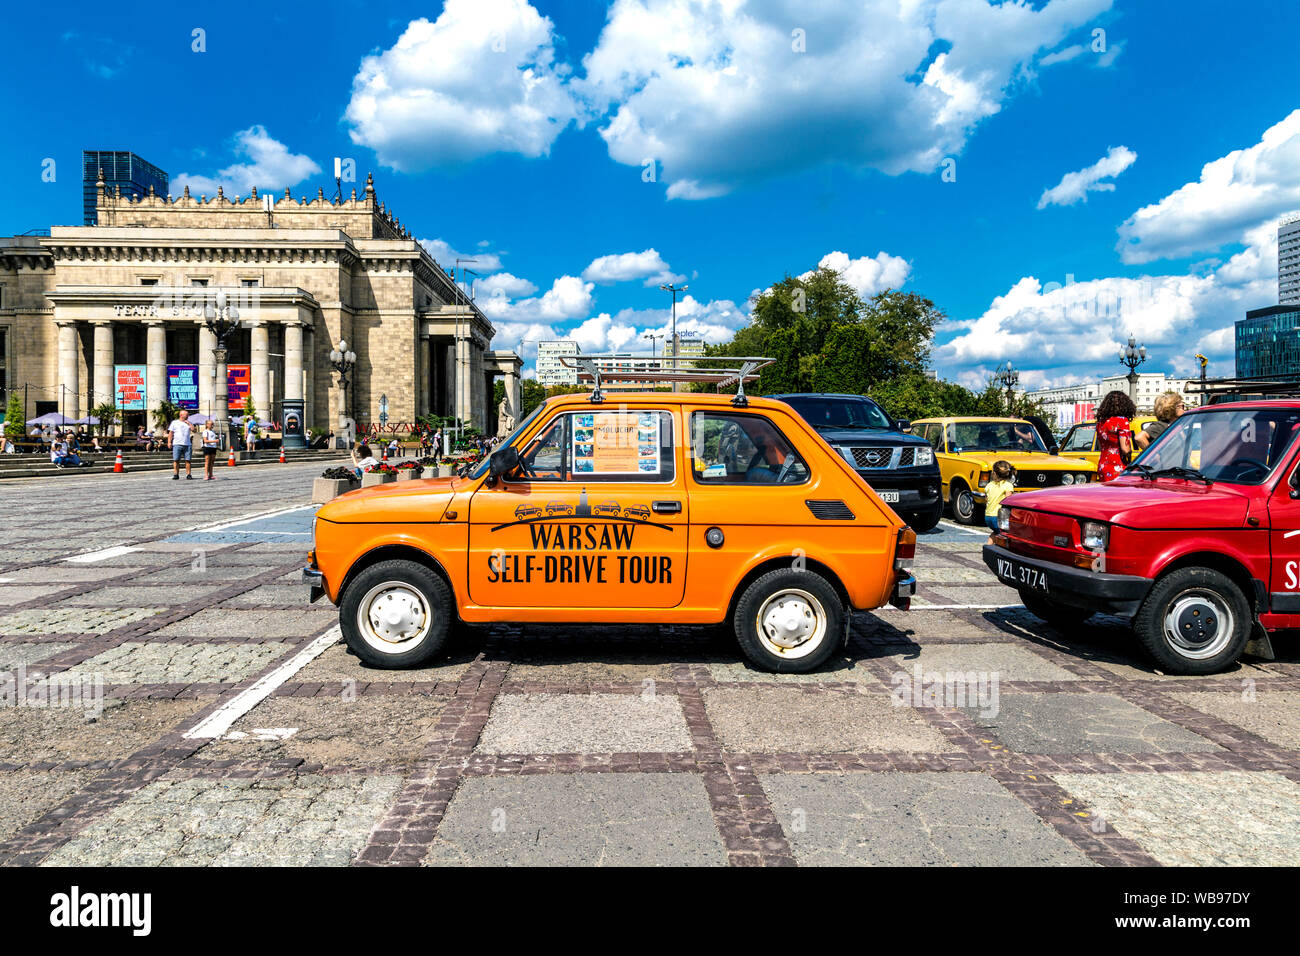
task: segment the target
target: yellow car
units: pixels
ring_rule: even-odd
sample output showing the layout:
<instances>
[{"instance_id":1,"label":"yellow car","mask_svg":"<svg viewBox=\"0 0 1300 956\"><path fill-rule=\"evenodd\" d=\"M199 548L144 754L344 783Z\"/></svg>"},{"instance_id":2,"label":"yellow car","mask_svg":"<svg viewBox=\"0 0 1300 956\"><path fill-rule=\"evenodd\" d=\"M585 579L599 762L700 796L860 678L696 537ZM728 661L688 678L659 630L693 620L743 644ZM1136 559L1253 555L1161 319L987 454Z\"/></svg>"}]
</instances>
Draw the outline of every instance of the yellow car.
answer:
<instances>
[{"instance_id":1,"label":"yellow car","mask_svg":"<svg viewBox=\"0 0 1300 956\"><path fill-rule=\"evenodd\" d=\"M1100 451L1097 446L1095 420L1076 424L1070 428L1060 445L1061 453L1088 460L1095 471L1100 460ZM1130 430L1134 436L1148 424L1157 420L1151 416L1139 416L1130 420ZM1135 454L1141 450L1134 445Z\"/></svg>"},{"instance_id":2,"label":"yellow car","mask_svg":"<svg viewBox=\"0 0 1300 956\"><path fill-rule=\"evenodd\" d=\"M985 498L983 488L988 483L993 463L1005 459L1015 468L1017 489L1024 490L1088 483L1096 480L1095 465L1081 458L1052 455L1033 426L1023 419L987 417L943 417L913 422L912 433L927 439L933 447L940 466L943 497L950 503L953 516L963 524L978 523Z\"/></svg>"}]
</instances>

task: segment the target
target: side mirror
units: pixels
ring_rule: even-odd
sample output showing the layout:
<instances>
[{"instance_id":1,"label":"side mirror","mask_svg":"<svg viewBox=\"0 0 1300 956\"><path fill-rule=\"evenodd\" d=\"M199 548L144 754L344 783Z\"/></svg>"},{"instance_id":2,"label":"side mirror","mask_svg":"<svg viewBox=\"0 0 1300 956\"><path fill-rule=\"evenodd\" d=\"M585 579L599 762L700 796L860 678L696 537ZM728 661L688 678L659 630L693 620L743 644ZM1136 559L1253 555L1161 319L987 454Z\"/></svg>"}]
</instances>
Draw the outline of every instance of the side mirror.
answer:
<instances>
[{"instance_id":1,"label":"side mirror","mask_svg":"<svg viewBox=\"0 0 1300 956\"><path fill-rule=\"evenodd\" d=\"M903 432L908 432L911 427L911 421L903 419L898 419L895 423L896 430Z\"/></svg>"},{"instance_id":2,"label":"side mirror","mask_svg":"<svg viewBox=\"0 0 1300 956\"><path fill-rule=\"evenodd\" d=\"M1289 480L1290 489L1291 487L1290 496L1293 499L1300 499L1300 468L1298 468L1291 473Z\"/></svg>"},{"instance_id":3,"label":"side mirror","mask_svg":"<svg viewBox=\"0 0 1300 956\"><path fill-rule=\"evenodd\" d=\"M513 445L496 450L492 453L489 460L489 474L494 478L499 478L507 475L517 470L520 465L518 450Z\"/></svg>"},{"instance_id":4,"label":"side mirror","mask_svg":"<svg viewBox=\"0 0 1300 956\"><path fill-rule=\"evenodd\" d=\"M1052 443L1049 448L1049 454L1053 456L1060 456L1060 448L1058 444Z\"/></svg>"}]
</instances>

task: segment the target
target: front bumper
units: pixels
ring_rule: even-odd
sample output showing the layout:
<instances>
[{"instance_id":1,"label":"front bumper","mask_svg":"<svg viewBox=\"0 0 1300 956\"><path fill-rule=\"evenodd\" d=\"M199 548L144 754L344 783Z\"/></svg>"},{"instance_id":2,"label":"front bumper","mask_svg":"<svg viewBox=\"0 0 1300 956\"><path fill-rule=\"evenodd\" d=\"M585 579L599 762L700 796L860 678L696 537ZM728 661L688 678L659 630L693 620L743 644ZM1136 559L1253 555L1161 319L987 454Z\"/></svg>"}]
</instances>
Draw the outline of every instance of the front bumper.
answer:
<instances>
[{"instance_id":1,"label":"front bumper","mask_svg":"<svg viewBox=\"0 0 1300 956\"><path fill-rule=\"evenodd\" d=\"M1067 566L1039 559L1028 558L996 545L986 544L982 550L983 560L1000 581L1019 590L1024 590L1060 604L1129 617L1134 615L1152 586L1152 580L1145 577L1102 573Z\"/></svg>"},{"instance_id":2,"label":"front bumper","mask_svg":"<svg viewBox=\"0 0 1300 956\"><path fill-rule=\"evenodd\" d=\"M302 583L309 586L309 603L314 603L325 595L324 579L321 571L305 566L302 570Z\"/></svg>"},{"instance_id":3,"label":"front bumper","mask_svg":"<svg viewBox=\"0 0 1300 956\"><path fill-rule=\"evenodd\" d=\"M941 477L937 470L933 472L912 473L884 470L867 470L857 469L857 473L878 494L892 496L897 495L897 501L886 501L896 513L910 514L929 510L941 506Z\"/></svg>"}]
</instances>

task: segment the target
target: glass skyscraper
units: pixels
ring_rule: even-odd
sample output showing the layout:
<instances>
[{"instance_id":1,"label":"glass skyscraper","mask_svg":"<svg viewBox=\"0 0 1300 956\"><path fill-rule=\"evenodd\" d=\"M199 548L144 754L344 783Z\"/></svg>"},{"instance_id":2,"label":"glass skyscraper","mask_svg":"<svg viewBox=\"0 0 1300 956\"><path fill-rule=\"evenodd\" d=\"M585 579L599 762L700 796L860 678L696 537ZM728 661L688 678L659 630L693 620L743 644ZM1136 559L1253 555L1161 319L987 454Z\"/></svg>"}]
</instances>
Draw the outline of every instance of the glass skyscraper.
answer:
<instances>
[{"instance_id":1,"label":"glass skyscraper","mask_svg":"<svg viewBox=\"0 0 1300 956\"><path fill-rule=\"evenodd\" d=\"M1235 361L1237 378L1300 379L1300 304L1276 306L1248 311L1245 319L1235 322Z\"/></svg>"},{"instance_id":2,"label":"glass skyscraper","mask_svg":"<svg viewBox=\"0 0 1300 956\"><path fill-rule=\"evenodd\" d=\"M151 185L158 196L167 197L169 188L169 177L167 173L128 151L83 151L83 203L84 225L97 225L96 202L96 185L101 168L107 188L111 191L120 186L123 197L139 198L148 195Z\"/></svg>"}]
</instances>

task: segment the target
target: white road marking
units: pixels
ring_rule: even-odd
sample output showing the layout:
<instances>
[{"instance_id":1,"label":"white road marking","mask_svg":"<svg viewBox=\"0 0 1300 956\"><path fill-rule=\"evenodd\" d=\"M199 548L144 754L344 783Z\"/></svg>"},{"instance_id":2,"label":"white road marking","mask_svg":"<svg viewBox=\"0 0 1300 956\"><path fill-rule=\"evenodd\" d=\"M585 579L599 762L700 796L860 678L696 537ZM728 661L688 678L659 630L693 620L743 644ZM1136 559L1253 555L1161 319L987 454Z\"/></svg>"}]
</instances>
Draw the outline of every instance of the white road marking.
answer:
<instances>
[{"instance_id":1,"label":"white road marking","mask_svg":"<svg viewBox=\"0 0 1300 956\"><path fill-rule=\"evenodd\" d=\"M988 536L990 530L986 527L969 527L947 520L941 520L940 525L951 529L965 532L971 534Z\"/></svg>"},{"instance_id":2,"label":"white road marking","mask_svg":"<svg viewBox=\"0 0 1300 956\"><path fill-rule=\"evenodd\" d=\"M234 723L260 703L276 689L341 638L341 628L335 625L300 651L287 661L224 704L192 729L182 736L186 739L210 739L223 736Z\"/></svg>"},{"instance_id":3,"label":"white road marking","mask_svg":"<svg viewBox=\"0 0 1300 956\"><path fill-rule=\"evenodd\" d=\"M951 604L927 605L911 604L910 611L926 610L977 609L1014 609L1023 608L1024 604ZM890 605L886 605L876 611L891 610L900 610Z\"/></svg>"},{"instance_id":4,"label":"white road marking","mask_svg":"<svg viewBox=\"0 0 1300 956\"><path fill-rule=\"evenodd\" d=\"M138 546L116 546L101 550L76 555L63 559L67 562L76 563L89 563L107 559L141 550Z\"/></svg>"},{"instance_id":5,"label":"white road marking","mask_svg":"<svg viewBox=\"0 0 1300 956\"><path fill-rule=\"evenodd\" d=\"M247 514L215 525L194 527L178 533L213 532L222 531L261 519L269 518L315 508L314 504L305 505Z\"/></svg>"}]
</instances>

